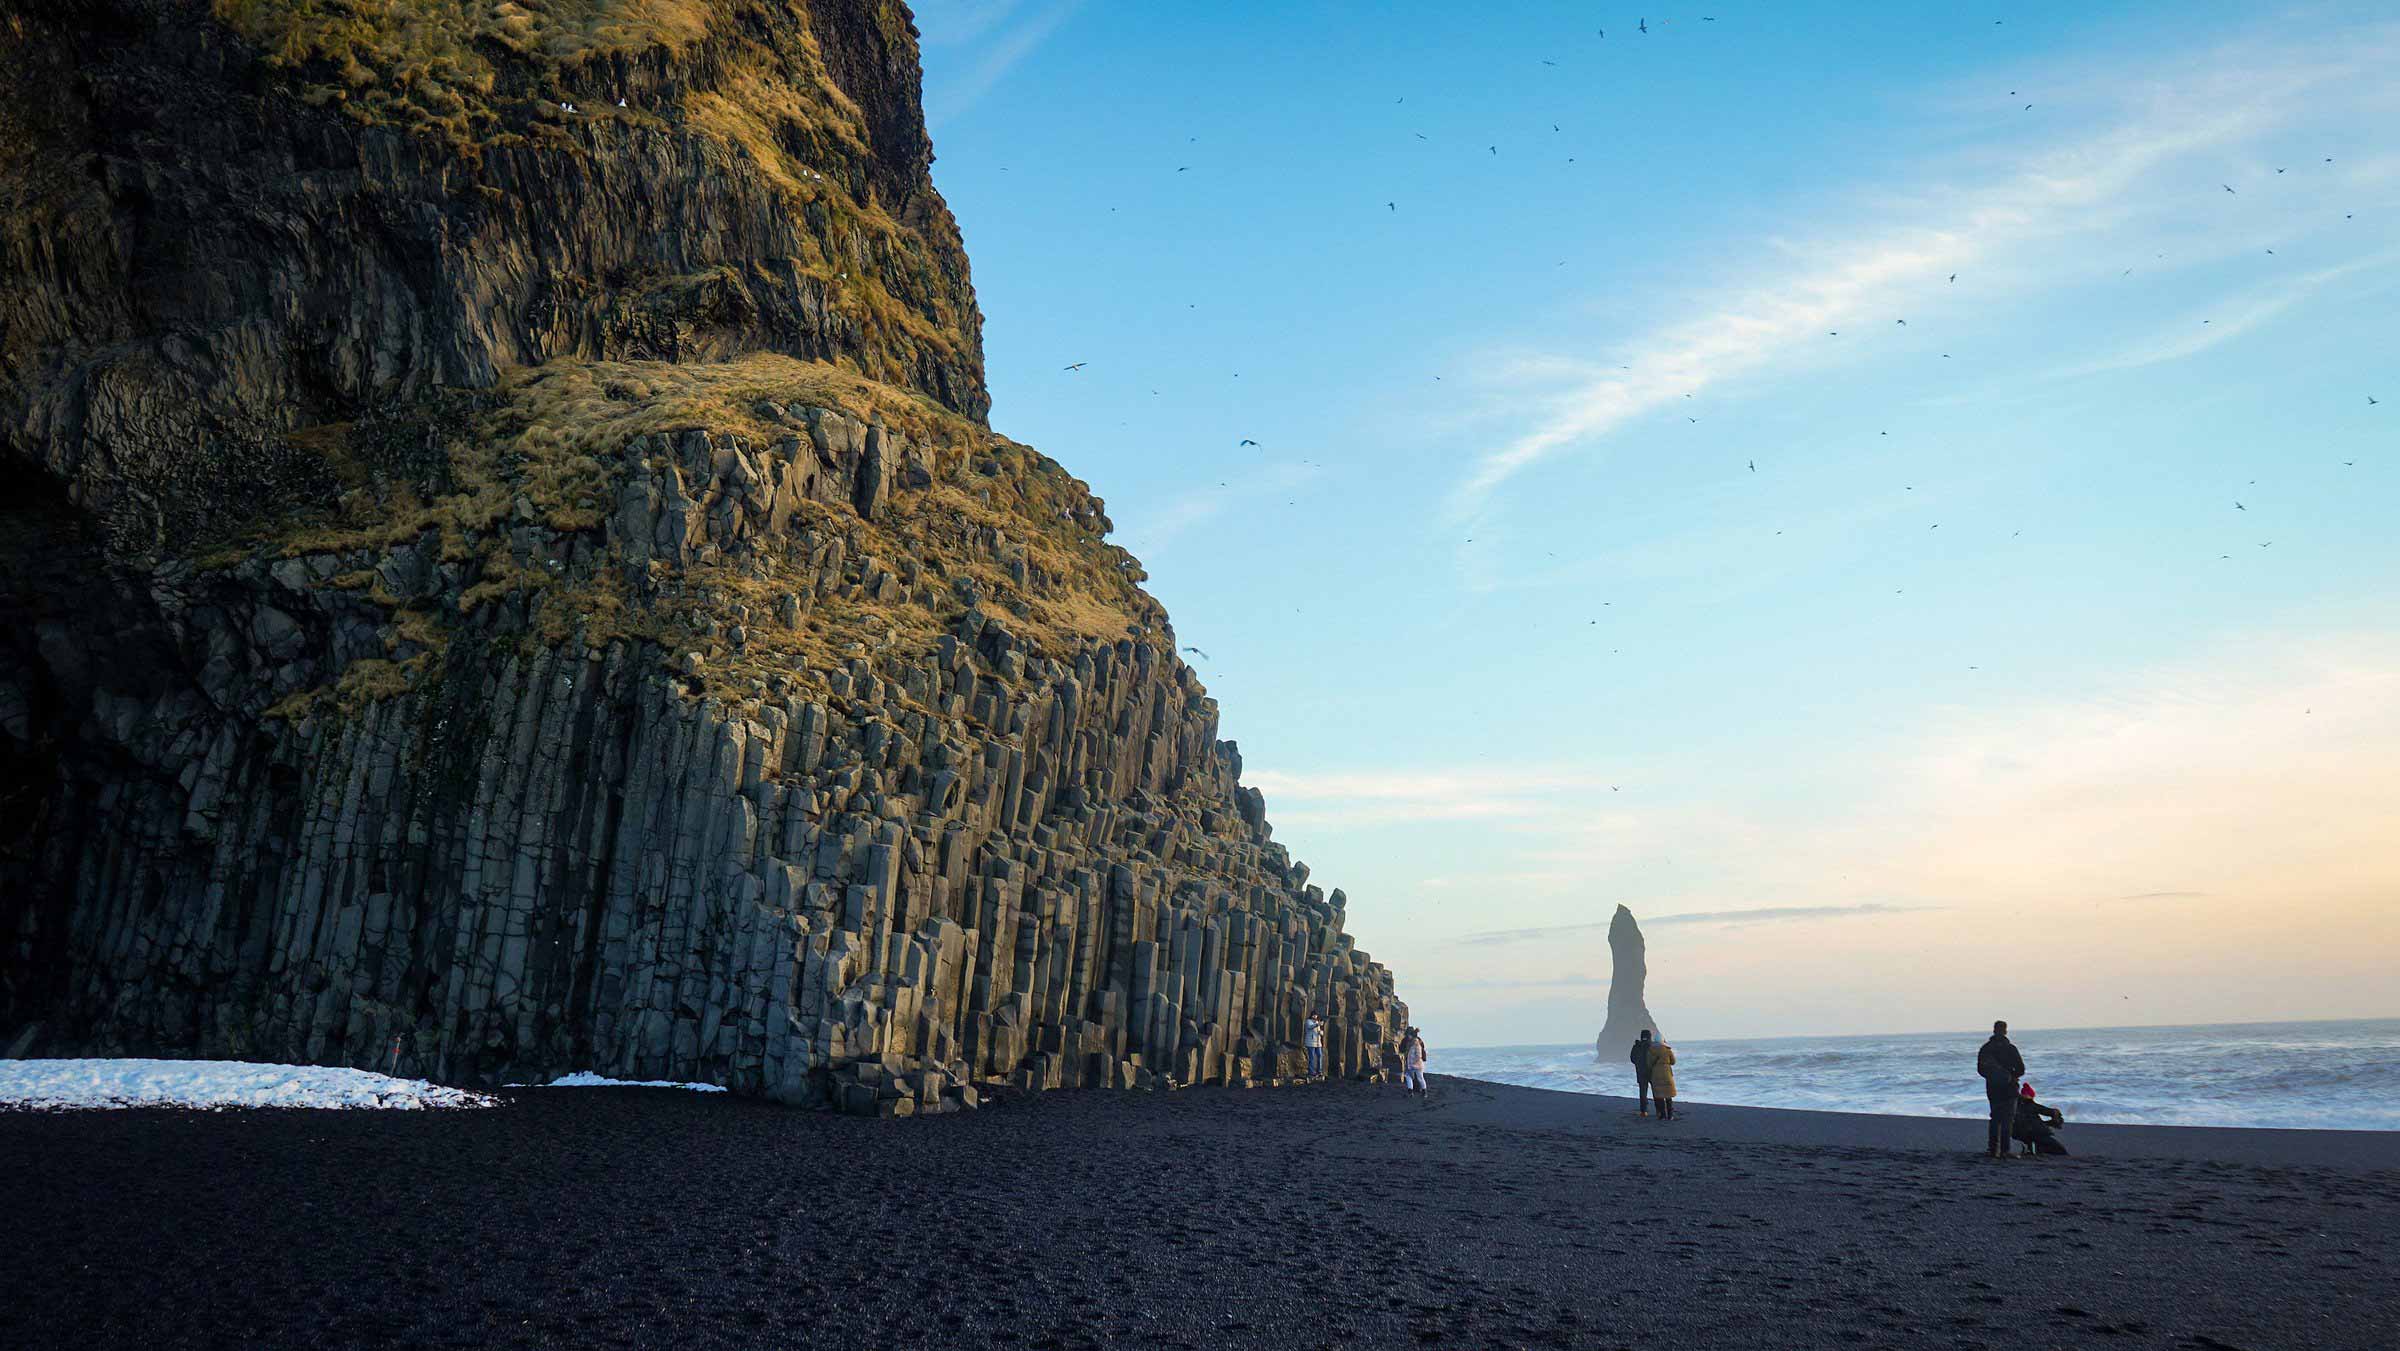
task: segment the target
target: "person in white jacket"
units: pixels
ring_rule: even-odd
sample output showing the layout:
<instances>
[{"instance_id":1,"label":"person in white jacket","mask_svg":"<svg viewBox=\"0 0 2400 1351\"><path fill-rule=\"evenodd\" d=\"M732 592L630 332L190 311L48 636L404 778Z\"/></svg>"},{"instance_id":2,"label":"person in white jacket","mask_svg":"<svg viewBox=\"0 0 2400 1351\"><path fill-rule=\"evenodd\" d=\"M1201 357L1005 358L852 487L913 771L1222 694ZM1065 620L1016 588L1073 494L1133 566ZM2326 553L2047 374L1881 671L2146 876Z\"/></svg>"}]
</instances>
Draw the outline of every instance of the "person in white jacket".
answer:
<instances>
[{"instance_id":1,"label":"person in white jacket","mask_svg":"<svg viewBox=\"0 0 2400 1351\"><path fill-rule=\"evenodd\" d=\"M1403 1065L1402 1081L1404 1089L1413 1093L1426 1092L1425 1066L1430 1056L1419 1028L1412 1026L1406 1029L1400 1048Z\"/></svg>"},{"instance_id":2,"label":"person in white jacket","mask_svg":"<svg viewBox=\"0 0 2400 1351\"><path fill-rule=\"evenodd\" d=\"M1322 1077L1324 1070L1325 1024L1312 1012L1304 1022L1302 1040L1307 1062L1307 1074L1312 1078Z\"/></svg>"}]
</instances>

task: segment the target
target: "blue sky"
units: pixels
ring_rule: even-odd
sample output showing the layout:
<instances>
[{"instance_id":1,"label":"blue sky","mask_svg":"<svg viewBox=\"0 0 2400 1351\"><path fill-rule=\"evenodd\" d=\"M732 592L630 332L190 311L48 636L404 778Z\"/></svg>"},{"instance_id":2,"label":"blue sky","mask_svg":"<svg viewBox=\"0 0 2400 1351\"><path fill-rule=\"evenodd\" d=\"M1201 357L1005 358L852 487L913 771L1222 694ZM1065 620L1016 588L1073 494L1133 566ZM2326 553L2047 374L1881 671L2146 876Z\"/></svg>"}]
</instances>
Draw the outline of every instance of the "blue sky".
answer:
<instances>
[{"instance_id":1,"label":"blue sky","mask_svg":"<svg viewBox=\"0 0 2400 1351\"><path fill-rule=\"evenodd\" d=\"M984 311L996 428L1042 448L1095 486L1189 645L1286 843L1351 897L1351 929L1394 968L1430 1037L1453 1044L1580 1040L1600 1022L1609 911L1628 903L1650 929L1653 1010L1681 1036L1768 1034L2393 1014L2400 906L2400 128L2400 22L2379 6L1741 6L1642 14L1570 6L1169 6L932 0L919 5L938 183L962 222Z\"/></svg>"}]
</instances>

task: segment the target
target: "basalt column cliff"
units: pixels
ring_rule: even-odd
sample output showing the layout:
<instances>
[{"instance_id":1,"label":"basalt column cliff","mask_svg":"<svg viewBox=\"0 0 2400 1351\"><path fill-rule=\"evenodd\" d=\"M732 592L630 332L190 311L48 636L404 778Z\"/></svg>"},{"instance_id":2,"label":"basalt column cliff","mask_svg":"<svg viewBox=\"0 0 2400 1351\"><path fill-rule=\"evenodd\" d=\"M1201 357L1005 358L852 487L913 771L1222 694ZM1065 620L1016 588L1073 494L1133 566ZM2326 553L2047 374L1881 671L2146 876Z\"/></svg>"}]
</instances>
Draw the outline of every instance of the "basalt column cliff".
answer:
<instances>
[{"instance_id":1,"label":"basalt column cliff","mask_svg":"<svg viewBox=\"0 0 2400 1351\"><path fill-rule=\"evenodd\" d=\"M1374 1070L1405 1014L1388 975L1343 933L1344 904L1278 846L1207 697L1087 486L986 426L979 319L956 227L930 180L912 21L892 0L0 0L0 926L0 1050L204 1055L382 1066L472 1083L587 1068L892 1114L973 1104L978 1085L1139 1087L1288 1075L1305 1013L1327 1015L1334 1072Z\"/></svg>"}]
</instances>

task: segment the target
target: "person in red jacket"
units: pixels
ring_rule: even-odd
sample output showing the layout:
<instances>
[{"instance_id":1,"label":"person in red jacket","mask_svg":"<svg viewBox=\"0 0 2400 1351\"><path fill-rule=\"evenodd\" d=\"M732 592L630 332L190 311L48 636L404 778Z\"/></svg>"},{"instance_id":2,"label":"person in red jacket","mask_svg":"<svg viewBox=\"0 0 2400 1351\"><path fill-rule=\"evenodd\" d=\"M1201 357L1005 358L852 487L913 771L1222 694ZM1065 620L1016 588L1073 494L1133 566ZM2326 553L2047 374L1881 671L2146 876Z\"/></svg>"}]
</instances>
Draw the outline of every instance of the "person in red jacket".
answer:
<instances>
[{"instance_id":1,"label":"person in red jacket","mask_svg":"<svg viewBox=\"0 0 2400 1351\"><path fill-rule=\"evenodd\" d=\"M2063 1111L2037 1101L2034 1086L2029 1083L2022 1084L2014 1110L2012 1135L2015 1140L2032 1145L2039 1156L2063 1156L2069 1153L2057 1137L2057 1130L2064 1125Z\"/></svg>"}]
</instances>

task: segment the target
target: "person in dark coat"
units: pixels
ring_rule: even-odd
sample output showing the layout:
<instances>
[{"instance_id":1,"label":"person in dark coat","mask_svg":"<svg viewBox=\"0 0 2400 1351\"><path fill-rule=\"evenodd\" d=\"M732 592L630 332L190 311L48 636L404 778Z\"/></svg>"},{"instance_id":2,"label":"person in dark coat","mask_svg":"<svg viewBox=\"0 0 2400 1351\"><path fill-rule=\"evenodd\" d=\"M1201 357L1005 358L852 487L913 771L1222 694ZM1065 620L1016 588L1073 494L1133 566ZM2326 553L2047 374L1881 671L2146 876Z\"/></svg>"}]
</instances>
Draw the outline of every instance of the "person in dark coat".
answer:
<instances>
[{"instance_id":1,"label":"person in dark coat","mask_svg":"<svg viewBox=\"0 0 2400 1351\"><path fill-rule=\"evenodd\" d=\"M1978 1052L1977 1069L1985 1084L1990 1111L1987 1152L1990 1157L2004 1159L2011 1156L2011 1139L2017 1113L2018 1083L2026 1071L2022 1057L2007 1035L2008 1027L2006 1021L1996 1021L1991 1036Z\"/></svg>"},{"instance_id":2,"label":"person in dark coat","mask_svg":"<svg viewBox=\"0 0 2400 1351\"><path fill-rule=\"evenodd\" d=\"M1652 1030L1643 1029L1631 1049L1631 1061L1637 1080L1637 1115L1648 1117L1651 1095L1651 1052L1654 1044Z\"/></svg>"},{"instance_id":3,"label":"person in dark coat","mask_svg":"<svg viewBox=\"0 0 2400 1351\"><path fill-rule=\"evenodd\" d=\"M2033 1085L2028 1082L2021 1086L2014 1112L2012 1135L2015 1140L2032 1145L2039 1156L2063 1156L2069 1153L2058 1138L2056 1130L2064 1124L2063 1111L2037 1101Z\"/></svg>"}]
</instances>

